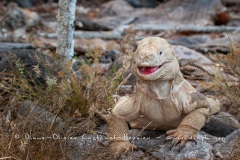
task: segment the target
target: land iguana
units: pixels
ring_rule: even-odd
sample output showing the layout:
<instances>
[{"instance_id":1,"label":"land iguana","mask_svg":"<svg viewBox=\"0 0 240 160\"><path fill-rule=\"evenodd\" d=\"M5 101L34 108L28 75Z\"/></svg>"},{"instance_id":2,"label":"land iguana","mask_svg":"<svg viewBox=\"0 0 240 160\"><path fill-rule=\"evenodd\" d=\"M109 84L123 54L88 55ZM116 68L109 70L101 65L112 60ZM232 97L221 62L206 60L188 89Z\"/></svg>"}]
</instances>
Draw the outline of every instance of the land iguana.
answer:
<instances>
[{"instance_id":1,"label":"land iguana","mask_svg":"<svg viewBox=\"0 0 240 160\"><path fill-rule=\"evenodd\" d=\"M130 127L140 129L144 128L154 130L168 131L165 133L174 140L171 142L176 145L184 146L187 141L195 138L196 133L200 130L209 119L209 116L216 113L220 110L220 101L205 97L204 95L196 91L194 87L189 82L185 80L179 68L179 64L175 54L172 50L170 44L162 38L155 37L151 37L141 40L133 56L132 69L133 74L137 77L136 92L134 95L127 95L119 99L116 105L112 110L110 118L108 120L109 128L108 135L111 139L110 148L114 151L115 155L119 155L133 147L134 145L130 143L127 137L129 129L127 123L129 123Z\"/></svg>"}]
</instances>

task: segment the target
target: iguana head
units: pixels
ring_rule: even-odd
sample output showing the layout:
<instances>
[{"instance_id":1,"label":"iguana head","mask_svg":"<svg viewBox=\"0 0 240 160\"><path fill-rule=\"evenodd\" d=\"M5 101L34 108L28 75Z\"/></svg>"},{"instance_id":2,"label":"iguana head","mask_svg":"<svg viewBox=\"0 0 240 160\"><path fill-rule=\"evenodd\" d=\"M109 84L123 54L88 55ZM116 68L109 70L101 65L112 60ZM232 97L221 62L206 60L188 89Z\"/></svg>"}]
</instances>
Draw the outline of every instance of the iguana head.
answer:
<instances>
[{"instance_id":1,"label":"iguana head","mask_svg":"<svg viewBox=\"0 0 240 160\"><path fill-rule=\"evenodd\" d=\"M140 79L145 80L169 80L173 79L178 75L180 71L179 69L179 65L176 57L171 48L170 44L165 40L161 38L157 37L150 37L144 39L140 41L136 51L135 51L133 59L132 68L133 73Z\"/></svg>"}]
</instances>

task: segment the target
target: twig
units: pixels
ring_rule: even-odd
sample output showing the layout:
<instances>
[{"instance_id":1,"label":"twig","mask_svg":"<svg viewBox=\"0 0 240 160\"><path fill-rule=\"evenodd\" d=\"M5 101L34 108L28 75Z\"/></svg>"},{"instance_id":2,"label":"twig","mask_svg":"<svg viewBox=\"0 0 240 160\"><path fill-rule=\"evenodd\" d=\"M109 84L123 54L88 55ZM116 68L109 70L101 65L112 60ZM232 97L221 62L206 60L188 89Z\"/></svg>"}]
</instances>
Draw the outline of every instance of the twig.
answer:
<instances>
[{"instance_id":1,"label":"twig","mask_svg":"<svg viewBox=\"0 0 240 160\"><path fill-rule=\"evenodd\" d=\"M4 157L0 158L0 160L11 159L15 159L19 160L20 159L10 156L8 157Z\"/></svg>"},{"instance_id":2,"label":"twig","mask_svg":"<svg viewBox=\"0 0 240 160\"><path fill-rule=\"evenodd\" d=\"M118 86L115 91L116 93L122 85L127 82L127 81L130 77L132 74L131 72Z\"/></svg>"},{"instance_id":3,"label":"twig","mask_svg":"<svg viewBox=\"0 0 240 160\"><path fill-rule=\"evenodd\" d=\"M136 138L137 137L149 126L152 122L152 121L148 123L138 134L134 137L132 142L130 143L134 144L133 143Z\"/></svg>"}]
</instances>

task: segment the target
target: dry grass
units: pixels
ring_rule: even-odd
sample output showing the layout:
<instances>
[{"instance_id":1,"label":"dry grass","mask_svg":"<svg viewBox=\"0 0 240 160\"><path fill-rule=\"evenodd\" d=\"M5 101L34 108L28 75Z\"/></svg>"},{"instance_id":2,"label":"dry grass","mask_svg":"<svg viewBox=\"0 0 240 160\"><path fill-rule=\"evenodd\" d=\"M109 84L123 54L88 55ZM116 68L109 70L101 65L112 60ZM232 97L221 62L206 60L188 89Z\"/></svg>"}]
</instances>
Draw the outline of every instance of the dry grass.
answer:
<instances>
[{"instance_id":1,"label":"dry grass","mask_svg":"<svg viewBox=\"0 0 240 160\"><path fill-rule=\"evenodd\" d=\"M215 75L214 80L213 80L218 92L222 97L226 97L227 103L223 106L223 110L224 110L230 113L235 116L239 121L240 119L240 113L239 115L240 107L240 47L239 43L232 41L231 42L231 51L229 54L222 56L215 57L215 60L218 67L218 71ZM230 154L228 158L230 160L240 159L240 140L239 138L235 140L233 149ZM240 127L237 123L236 126L240 128Z\"/></svg>"},{"instance_id":2,"label":"dry grass","mask_svg":"<svg viewBox=\"0 0 240 160\"><path fill-rule=\"evenodd\" d=\"M66 62L65 68L59 67L62 63L61 59L54 54L55 60L42 62L41 57L35 57L40 64L33 66L33 72L29 72L21 60L16 58L12 53L8 59L13 69L11 72L2 72L0 76L0 119L0 157L14 159L68 159L69 152L74 149L69 147L68 142L70 137L78 136L84 133L92 133L94 128L99 124L98 120L95 116L96 111L111 109L115 103L113 96L119 88L119 85L123 83L125 72L129 69L131 57L130 52L123 60L123 67L114 69L111 73L105 74L99 74L92 67L93 63L98 64L101 53L97 48L88 53L93 59L93 62L86 62L82 64L77 72L72 72L72 61ZM30 108L30 113L25 110L23 115L18 111L27 106ZM52 138L54 134L67 138L57 140ZM122 44L125 45L131 37L127 36ZM31 109L37 106L36 112ZM33 139L44 137L46 139ZM126 45L129 49L132 45ZM32 137L32 139L27 138ZM91 153L95 155L92 151Z\"/></svg>"},{"instance_id":3,"label":"dry grass","mask_svg":"<svg viewBox=\"0 0 240 160\"><path fill-rule=\"evenodd\" d=\"M222 96L226 97L229 103L225 106L226 111L228 111L239 119L240 119L239 110L240 112L240 48L239 43L232 41L231 42L231 51L229 54L222 56L216 57L215 60L218 67L218 72L215 74L214 81L218 91Z\"/></svg>"}]
</instances>

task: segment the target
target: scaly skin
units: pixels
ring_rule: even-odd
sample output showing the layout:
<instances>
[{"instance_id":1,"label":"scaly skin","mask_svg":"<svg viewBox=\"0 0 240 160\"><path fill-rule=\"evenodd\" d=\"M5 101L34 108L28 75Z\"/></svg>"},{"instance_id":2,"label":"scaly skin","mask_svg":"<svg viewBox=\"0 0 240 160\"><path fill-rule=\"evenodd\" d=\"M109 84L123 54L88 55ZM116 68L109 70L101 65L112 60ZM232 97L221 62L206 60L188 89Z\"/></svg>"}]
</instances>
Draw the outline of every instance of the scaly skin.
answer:
<instances>
[{"instance_id":1,"label":"scaly skin","mask_svg":"<svg viewBox=\"0 0 240 160\"><path fill-rule=\"evenodd\" d=\"M113 137L113 135L117 135L118 139L112 139L111 149L118 155L133 147L126 138L128 131L126 124L127 121L132 128L137 128L142 129L142 128L159 130L168 132L165 133L176 140L173 141L174 144L180 143L180 146L184 146L188 140L194 138L197 132L202 128L209 118L210 115L217 113L220 109L220 104L218 100L211 99L196 91L191 85L191 84L184 79L180 71L178 62L176 56L173 52L169 43L168 43L163 39L156 37L150 37L142 40L139 44L133 58L132 71L137 78L136 91L135 95L125 96L120 99L112 111L112 116L114 120L110 120L109 126L110 128L109 133L109 137Z\"/></svg>"}]
</instances>

